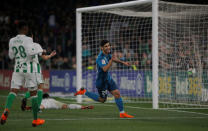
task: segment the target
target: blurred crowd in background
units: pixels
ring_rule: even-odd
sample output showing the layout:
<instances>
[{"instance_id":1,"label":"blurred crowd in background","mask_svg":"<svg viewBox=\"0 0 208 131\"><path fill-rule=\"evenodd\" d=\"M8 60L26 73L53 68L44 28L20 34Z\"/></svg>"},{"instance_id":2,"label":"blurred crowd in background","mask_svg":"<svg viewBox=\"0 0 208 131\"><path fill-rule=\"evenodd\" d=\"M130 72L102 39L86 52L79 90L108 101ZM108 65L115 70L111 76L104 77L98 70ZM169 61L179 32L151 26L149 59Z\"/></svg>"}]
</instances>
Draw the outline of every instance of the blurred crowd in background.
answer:
<instances>
[{"instance_id":1,"label":"blurred crowd in background","mask_svg":"<svg viewBox=\"0 0 208 131\"><path fill-rule=\"evenodd\" d=\"M53 58L45 62L40 60L44 69L72 69L76 68L76 23L75 18L76 12L76 8L100 5L114 3L123 1L119 0L113 0L109 1L101 0L97 1L97 0L84 1L80 0L72 1L74 0L62 0L58 1L54 0L46 0L44 1L40 0L32 1L20 0L16 1L6 0L1 1L0 16L0 69L13 69L13 65L11 61L8 56L8 45L9 39L17 35L16 26L20 20L25 20L29 22L30 28L33 33L34 37L34 42L41 44L43 48L47 50L49 53L53 50L57 50L57 55Z\"/></svg>"},{"instance_id":2,"label":"blurred crowd in background","mask_svg":"<svg viewBox=\"0 0 208 131\"><path fill-rule=\"evenodd\" d=\"M33 33L34 37L34 42L40 43L44 49L46 49L49 53L53 50L57 50L57 55L48 61L44 61L40 60L43 69L76 69L76 23L75 14L76 8L108 4L128 1L130 0L113 0L109 1L103 0L91 0L87 1L79 0L74 1L72 0L62 0L58 1L54 0L47 0L43 1L39 0L33 1L20 0L16 1L6 0L1 1L0 16L0 69L13 69L13 61L10 60L8 56L8 43L10 38L16 36L17 34L16 26L20 20L27 20ZM140 46L146 46L147 49L146 54L142 54L143 59L139 61L134 61L136 62L132 64L138 65L139 62L144 64L148 64L151 69L151 39L149 39L142 43L146 44ZM128 45L124 45L124 51L128 55L130 55L126 52L133 52ZM90 55L90 51L85 51L85 44L83 44L83 57ZM90 63L95 64L94 59L89 59ZM135 56L136 59L139 56ZM183 0L186 2L188 0ZM119 52L116 53L119 55ZM165 0L170 1L172 0Z\"/></svg>"}]
</instances>

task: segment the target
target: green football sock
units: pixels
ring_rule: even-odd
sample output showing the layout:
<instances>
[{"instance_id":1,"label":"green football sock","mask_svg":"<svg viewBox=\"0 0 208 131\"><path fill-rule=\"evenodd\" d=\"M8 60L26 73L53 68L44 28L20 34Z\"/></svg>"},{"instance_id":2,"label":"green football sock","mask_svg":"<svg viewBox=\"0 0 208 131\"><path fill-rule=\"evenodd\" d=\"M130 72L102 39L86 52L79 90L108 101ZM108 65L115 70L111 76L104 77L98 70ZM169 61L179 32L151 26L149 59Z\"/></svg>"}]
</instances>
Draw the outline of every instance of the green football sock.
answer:
<instances>
[{"instance_id":1,"label":"green football sock","mask_svg":"<svg viewBox=\"0 0 208 131\"><path fill-rule=\"evenodd\" d=\"M38 107L40 107L42 101L43 91L42 90L38 90L37 92L38 100Z\"/></svg>"},{"instance_id":2,"label":"green football sock","mask_svg":"<svg viewBox=\"0 0 208 131\"><path fill-rule=\"evenodd\" d=\"M7 98L6 104L5 108L6 108L10 109L12 105L14 98L15 100L16 94L12 92L10 92Z\"/></svg>"},{"instance_id":3,"label":"green football sock","mask_svg":"<svg viewBox=\"0 0 208 131\"><path fill-rule=\"evenodd\" d=\"M24 98L26 98L26 99L30 97L30 92L28 90L25 94Z\"/></svg>"},{"instance_id":4,"label":"green football sock","mask_svg":"<svg viewBox=\"0 0 208 131\"><path fill-rule=\"evenodd\" d=\"M33 116L34 120L37 120L37 116L39 108L38 105L38 97L37 96L33 96L31 100L32 106Z\"/></svg>"}]
</instances>

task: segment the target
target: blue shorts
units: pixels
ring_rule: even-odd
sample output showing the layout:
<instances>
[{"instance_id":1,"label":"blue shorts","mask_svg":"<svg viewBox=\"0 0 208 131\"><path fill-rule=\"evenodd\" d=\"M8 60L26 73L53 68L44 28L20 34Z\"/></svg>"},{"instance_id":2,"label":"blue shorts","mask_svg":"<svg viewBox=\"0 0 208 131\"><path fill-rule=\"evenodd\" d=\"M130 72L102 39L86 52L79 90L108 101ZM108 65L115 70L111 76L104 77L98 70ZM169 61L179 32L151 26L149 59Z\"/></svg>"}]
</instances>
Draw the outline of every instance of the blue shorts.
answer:
<instances>
[{"instance_id":1,"label":"blue shorts","mask_svg":"<svg viewBox=\"0 0 208 131\"><path fill-rule=\"evenodd\" d=\"M102 81L102 82L97 80L96 83L96 87L98 91L100 97L106 99L107 97L107 91L110 91L108 92L118 89L116 84L114 80L112 79L109 81Z\"/></svg>"}]
</instances>

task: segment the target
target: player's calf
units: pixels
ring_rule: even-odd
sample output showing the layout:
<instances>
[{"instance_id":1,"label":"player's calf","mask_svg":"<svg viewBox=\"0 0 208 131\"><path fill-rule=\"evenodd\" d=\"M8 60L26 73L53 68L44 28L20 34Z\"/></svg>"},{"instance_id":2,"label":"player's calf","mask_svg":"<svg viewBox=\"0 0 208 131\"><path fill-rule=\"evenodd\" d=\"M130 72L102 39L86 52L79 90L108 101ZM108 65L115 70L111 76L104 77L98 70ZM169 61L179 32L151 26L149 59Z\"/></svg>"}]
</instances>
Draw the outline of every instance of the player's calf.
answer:
<instances>
[{"instance_id":1,"label":"player's calf","mask_svg":"<svg viewBox=\"0 0 208 131\"><path fill-rule=\"evenodd\" d=\"M23 98L21 102L21 110L24 111L26 110L27 100L26 98Z\"/></svg>"}]
</instances>

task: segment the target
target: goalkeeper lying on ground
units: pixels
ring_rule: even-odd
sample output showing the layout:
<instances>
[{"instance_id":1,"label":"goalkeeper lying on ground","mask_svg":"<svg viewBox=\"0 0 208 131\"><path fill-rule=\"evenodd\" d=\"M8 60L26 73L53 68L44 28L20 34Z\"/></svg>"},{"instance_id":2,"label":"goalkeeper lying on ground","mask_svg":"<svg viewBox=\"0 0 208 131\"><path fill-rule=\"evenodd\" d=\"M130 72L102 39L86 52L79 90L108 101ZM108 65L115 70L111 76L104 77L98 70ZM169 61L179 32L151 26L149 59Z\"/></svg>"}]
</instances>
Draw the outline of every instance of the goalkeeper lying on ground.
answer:
<instances>
[{"instance_id":1,"label":"goalkeeper lying on ground","mask_svg":"<svg viewBox=\"0 0 208 131\"><path fill-rule=\"evenodd\" d=\"M43 109L92 109L95 107L91 106L85 106L77 104L69 104L63 103L54 99L50 97L48 93L44 93L43 95L43 99L40 106L41 111ZM23 110L21 106L21 108L24 112L24 110L29 110L32 108L30 107L25 105L25 107Z\"/></svg>"}]
</instances>

